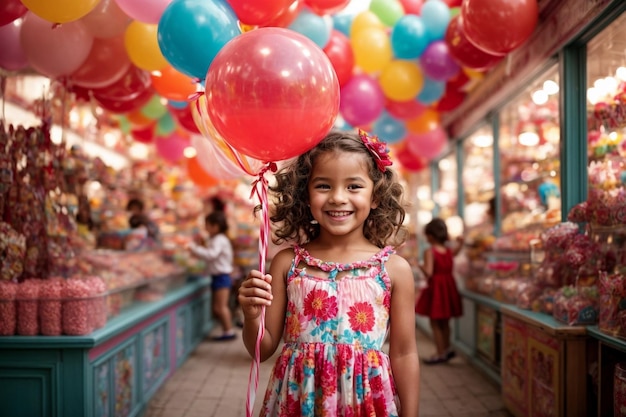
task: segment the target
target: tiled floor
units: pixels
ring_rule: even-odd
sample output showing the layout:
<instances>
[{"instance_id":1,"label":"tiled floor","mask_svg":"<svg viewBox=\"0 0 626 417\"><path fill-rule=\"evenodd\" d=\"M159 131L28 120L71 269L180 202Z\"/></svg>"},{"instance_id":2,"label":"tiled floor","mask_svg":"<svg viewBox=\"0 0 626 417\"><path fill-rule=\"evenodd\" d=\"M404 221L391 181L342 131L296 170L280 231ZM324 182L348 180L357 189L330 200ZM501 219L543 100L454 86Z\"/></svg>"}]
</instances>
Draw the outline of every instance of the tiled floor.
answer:
<instances>
[{"instance_id":1,"label":"tiled floor","mask_svg":"<svg viewBox=\"0 0 626 417\"><path fill-rule=\"evenodd\" d=\"M240 340L232 342L203 342L176 373L168 380L154 396L149 405L144 417L240 417L245 416L246 393L251 361ZM504 408L498 388L461 357L456 357L446 365L421 366L420 417L508 417L511 415ZM270 359L261 365L259 387L255 409L257 416L273 361ZM418 347L421 357L429 357L434 351L434 346L428 337L418 331Z\"/></svg>"}]
</instances>

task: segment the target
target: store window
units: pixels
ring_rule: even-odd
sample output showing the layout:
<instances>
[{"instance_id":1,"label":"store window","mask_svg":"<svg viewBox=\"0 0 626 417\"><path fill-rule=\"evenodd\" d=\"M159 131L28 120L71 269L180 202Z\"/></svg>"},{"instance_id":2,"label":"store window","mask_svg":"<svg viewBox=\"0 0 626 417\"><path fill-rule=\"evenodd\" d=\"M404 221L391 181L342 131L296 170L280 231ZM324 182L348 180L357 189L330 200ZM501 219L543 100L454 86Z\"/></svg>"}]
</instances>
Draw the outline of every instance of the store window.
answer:
<instances>
[{"instance_id":1,"label":"store window","mask_svg":"<svg viewBox=\"0 0 626 417\"><path fill-rule=\"evenodd\" d=\"M559 222L561 218L559 151L560 134L559 117L559 90L558 67L554 66L528 85L526 89L500 112L499 150L500 180L501 231L503 236L511 236L505 249L518 250L527 250L529 241L538 236L542 230Z\"/></svg>"},{"instance_id":2,"label":"store window","mask_svg":"<svg viewBox=\"0 0 626 417\"><path fill-rule=\"evenodd\" d=\"M626 150L626 16L624 13L588 43L587 70L588 159L589 163L588 190L588 202L593 205L598 202L611 206L617 206L616 195L626 179L624 157ZM592 222L607 226L613 225L610 216L601 215L611 210L594 210Z\"/></svg>"},{"instance_id":3,"label":"store window","mask_svg":"<svg viewBox=\"0 0 626 417\"><path fill-rule=\"evenodd\" d=\"M434 200L439 209L439 217L446 219L458 215L458 193L457 165L456 152L452 152L439 160L436 165L439 172L439 188L434 195Z\"/></svg>"},{"instance_id":4,"label":"store window","mask_svg":"<svg viewBox=\"0 0 626 417\"><path fill-rule=\"evenodd\" d=\"M484 235L493 235L494 225L493 200L495 195L494 190L493 159L493 133L490 125L483 125L463 141L464 164L462 177L465 203L464 212L464 221L469 230L481 229Z\"/></svg>"}]
</instances>

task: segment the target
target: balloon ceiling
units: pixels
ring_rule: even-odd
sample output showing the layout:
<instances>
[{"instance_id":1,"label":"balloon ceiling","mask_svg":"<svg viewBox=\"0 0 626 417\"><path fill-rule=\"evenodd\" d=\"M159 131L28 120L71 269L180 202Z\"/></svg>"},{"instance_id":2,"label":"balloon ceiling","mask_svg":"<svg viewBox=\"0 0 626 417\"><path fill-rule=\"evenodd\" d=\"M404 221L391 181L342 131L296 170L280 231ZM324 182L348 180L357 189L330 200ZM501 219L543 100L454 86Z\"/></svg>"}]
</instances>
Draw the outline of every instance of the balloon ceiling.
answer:
<instances>
[{"instance_id":1,"label":"balloon ceiling","mask_svg":"<svg viewBox=\"0 0 626 417\"><path fill-rule=\"evenodd\" d=\"M209 181L197 172L201 168L214 178L228 179L258 171L264 163L288 159L314 146L334 126L344 129L362 127L392 145L394 157L405 171L419 171L444 150L448 137L440 121L441 114L461 105L469 86L530 37L538 22L537 0L373 0L356 12L348 12L355 3L348 0L71 0L0 0L0 68L10 72L32 69L63 84L79 100L91 101L114 115L122 129L137 141L154 144L158 154L172 162L182 161L184 147L194 145L198 152L197 158L189 162L197 182Z\"/></svg>"}]
</instances>

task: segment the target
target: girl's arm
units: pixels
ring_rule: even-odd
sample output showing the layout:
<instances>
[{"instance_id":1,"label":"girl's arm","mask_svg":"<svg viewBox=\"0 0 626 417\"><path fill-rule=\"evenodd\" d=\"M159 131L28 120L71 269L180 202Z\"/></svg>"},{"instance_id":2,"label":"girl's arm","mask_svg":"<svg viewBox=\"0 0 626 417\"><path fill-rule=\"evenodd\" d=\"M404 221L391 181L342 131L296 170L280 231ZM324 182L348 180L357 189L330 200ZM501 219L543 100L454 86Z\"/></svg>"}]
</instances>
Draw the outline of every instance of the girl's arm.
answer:
<instances>
[{"instance_id":1,"label":"girl's arm","mask_svg":"<svg viewBox=\"0 0 626 417\"><path fill-rule=\"evenodd\" d=\"M455 256L459 254L463 247L464 242L464 238L463 236L459 236L456 240L456 245L452 252L453 254L453 256Z\"/></svg>"},{"instance_id":2,"label":"girl's arm","mask_svg":"<svg viewBox=\"0 0 626 417\"><path fill-rule=\"evenodd\" d=\"M413 273L407 261L395 254L390 259L387 265L392 284L390 319L389 355L394 379L400 401L400 417L417 417L419 407L420 375L419 358L416 344L415 321L415 299Z\"/></svg>"},{"instance_id":3,"label":"girl's arm","mask_svg":"<svg viewBox=\"0 0 626 417\"><path fill-rule=\"evenodd\" d=\"M221 238L228 239L225 235L220 234L208 239L206 246L202 246L194 242L190 243L188 247L191 254L206 261L212 261L218 258L221 253L225 243Z\"/></svg>"},{"instance_id":4,"label":"girl's arm","mask_svg":"<svg viewBox=\"0 0 626 417\"><path fill-rule=\"evenodd\" d=\"M423 255L424 257L424 261L422 265L420 265L421 271L425 274L426 278L430 278L432 276L434 267L434 263L432 249L428 249L426 250L425 250Z\"/></svg>"},{"instance_id":5,"label":"girl's arm","mask_svg":"<svg viewBox=\"0 0 626 417\"><path fill-rule=\"evenodd\" d=\"M254 357L261 315L261 308L265 305L265 333L260 348L260 357L262 362L268 359L276 350L281 340L284 327L287 301L286 288L286 278L293 259L293 249L290 248L282 251L273 258L270 269L270 274L263 276L258 270L251 271L247 278L242 282L239 291L238 299L244 315L243 341L250 355Z\"/></svg>"}]
</instances>

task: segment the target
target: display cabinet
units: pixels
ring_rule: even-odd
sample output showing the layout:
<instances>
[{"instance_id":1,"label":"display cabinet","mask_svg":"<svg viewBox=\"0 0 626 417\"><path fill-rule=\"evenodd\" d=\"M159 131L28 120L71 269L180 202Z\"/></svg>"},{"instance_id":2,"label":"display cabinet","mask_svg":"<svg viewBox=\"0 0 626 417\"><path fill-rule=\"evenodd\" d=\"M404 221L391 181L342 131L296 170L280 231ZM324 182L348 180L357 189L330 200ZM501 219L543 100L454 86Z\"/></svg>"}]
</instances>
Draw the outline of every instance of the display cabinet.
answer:
<instances>
[{"instance_id":1,"label":"display cabinet","mask_svg":"<svg viewBox=\"0 0 626 417\"><path fill-rule=\"evenodd\" d=\"M528 416L548 416L587 417L589 408L587 392L587 368L586 364L587 350L586 328L582 326L570 326L559 323L551 317L544 314L531 312L511 306L503 306L501 310L503 323L502 330L502 364L501 371L503 400L509 411L517 417Z\"/></svg>"},{"instance_id":2,"label":"display cabinet","mask_svg":"<svg viewBox=\"0 0 626 417\"><path fill-rule=\"evenodd\" d=\"M168 293L161 300L150 302L136 302L108 322L106 326L86 336L31 337L23 336L0 337L0 417L64 417L68 416L125 417L139 416L158 388L180 365L211 328L209 279L197 279Z\"/></svg>"}]
</instances>

